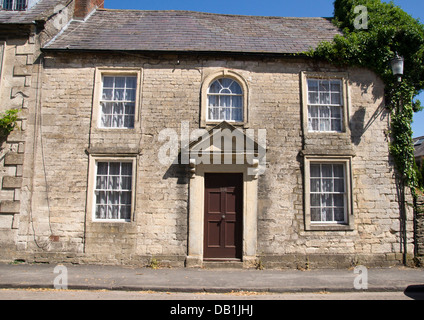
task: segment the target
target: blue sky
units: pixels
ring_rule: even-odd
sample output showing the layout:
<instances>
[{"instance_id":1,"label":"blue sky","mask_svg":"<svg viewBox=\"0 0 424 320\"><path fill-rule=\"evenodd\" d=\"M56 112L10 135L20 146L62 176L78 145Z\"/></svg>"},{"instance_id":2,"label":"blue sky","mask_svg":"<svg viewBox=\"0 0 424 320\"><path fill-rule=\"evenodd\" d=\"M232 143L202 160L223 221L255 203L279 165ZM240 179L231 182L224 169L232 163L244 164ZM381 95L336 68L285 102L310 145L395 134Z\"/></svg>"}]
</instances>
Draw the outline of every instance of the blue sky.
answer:
<instances>
[{"instance_id":1,"label":"blue sky","mask_svg":"<svg viewBox=\"0 0 424 320\"><path fill-rule=\"evenodd\" d=\"M123 0L105 0L105 8L114 9L160 10L185 10L206 12L228 14L255 15L266 16L305 17L333 17L333 0L228 0L215 0L211 1L199 0L163 0L145 1ZM393 2L415 18L424 23L424 0L394 0ZM414 137L420 136L424 136L424 111L414 114L414 121L413 125ZM418 97L424 106L424 91Z\"/></svg>"}]
</instances>

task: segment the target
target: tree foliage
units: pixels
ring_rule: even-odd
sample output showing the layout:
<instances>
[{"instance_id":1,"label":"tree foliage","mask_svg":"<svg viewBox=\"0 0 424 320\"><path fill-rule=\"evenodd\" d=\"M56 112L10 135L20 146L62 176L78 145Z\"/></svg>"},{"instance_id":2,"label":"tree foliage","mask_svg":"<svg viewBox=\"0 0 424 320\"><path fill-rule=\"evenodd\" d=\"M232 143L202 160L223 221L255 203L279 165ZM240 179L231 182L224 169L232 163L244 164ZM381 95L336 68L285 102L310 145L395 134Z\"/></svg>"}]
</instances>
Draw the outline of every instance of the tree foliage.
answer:
<instances>
[{"instance_id":1,"label":"tree foliage","mask_svg":"<svg viewBox=\"0 0 424 320\"><path fill-rule=\"evenodd\" d=\"M312 57L321 58L336 64L363 67L373 70L385 82L387 103L392 112L391 119L391 127L392 139L390 149L395 161L398 173L405 184L413 188L417 183L417 178L414 168L414 163L411 122L412 124L413 113L422 109L420 101L414 99L424 87L424 25L392 3L384 3L379 0L334 0L334 18L333 23L343 31L343 35L336 36L332 42L323 42L314 50L307 54ZM392 72L390 62L396 53L405 58L405 73L400 84ZM359 6L364 6L367 11L367 29L356 28L358 20L358 10L354 10Z\"/></svg>"}]
</instances>

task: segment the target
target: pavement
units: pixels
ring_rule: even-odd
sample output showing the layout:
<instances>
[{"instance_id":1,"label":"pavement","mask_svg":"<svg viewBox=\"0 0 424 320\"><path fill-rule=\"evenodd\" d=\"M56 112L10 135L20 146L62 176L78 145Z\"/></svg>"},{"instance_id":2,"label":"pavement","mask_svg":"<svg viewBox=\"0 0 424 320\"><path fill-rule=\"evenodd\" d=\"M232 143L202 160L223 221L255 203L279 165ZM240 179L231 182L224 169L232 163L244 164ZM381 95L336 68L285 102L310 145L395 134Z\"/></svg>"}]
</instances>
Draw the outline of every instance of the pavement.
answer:
<instances>
[{"instance_id":1,"label":"pavement","mask_svg":"<svg viewBox=\"0 0 424 320\"><path fill-rule=\"evenodd\" d=\"M137 291L178 292L194 292L225 293L235 291L242 291L280 293L317 292L353 292L357 291L378 292L403 292L407 295L417 293L422 294L424 290L424 268L416 268L399 267L370 269L316 269L303 271L299 270L262 270L240 269L214 269L168 268L156 269L125 266L29 264L0 264L0 288L4 289L17 288L49 288L56 289L60 288L86 290L114 290Z\"/></svg>"}]
</instances>

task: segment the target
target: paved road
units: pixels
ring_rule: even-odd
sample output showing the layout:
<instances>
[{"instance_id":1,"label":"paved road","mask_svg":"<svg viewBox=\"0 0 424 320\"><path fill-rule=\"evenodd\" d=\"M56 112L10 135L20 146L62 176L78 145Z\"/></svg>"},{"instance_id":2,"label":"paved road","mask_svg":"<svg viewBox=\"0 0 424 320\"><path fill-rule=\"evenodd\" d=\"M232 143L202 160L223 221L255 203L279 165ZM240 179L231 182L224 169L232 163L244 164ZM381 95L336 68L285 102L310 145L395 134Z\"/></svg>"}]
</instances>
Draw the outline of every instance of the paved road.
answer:
<instances>
[{"instance_id":1,"label":"paved road","mask_svg":"<svg viewBox=\"0 0 424 320\"><path fill-rule=\"evenodd\" d=\"M42 289L0 289L0 300L193 300L285 300L411 300L415 299L424 300L424 293L419 293L407 296L402 292L358 292L326 293L322 292L316 293L297 293L275 294L265 293L243 292L228 294L198 293L180 293L126 291L88 290L64 290Z\"/></svg>"}]
</instances>

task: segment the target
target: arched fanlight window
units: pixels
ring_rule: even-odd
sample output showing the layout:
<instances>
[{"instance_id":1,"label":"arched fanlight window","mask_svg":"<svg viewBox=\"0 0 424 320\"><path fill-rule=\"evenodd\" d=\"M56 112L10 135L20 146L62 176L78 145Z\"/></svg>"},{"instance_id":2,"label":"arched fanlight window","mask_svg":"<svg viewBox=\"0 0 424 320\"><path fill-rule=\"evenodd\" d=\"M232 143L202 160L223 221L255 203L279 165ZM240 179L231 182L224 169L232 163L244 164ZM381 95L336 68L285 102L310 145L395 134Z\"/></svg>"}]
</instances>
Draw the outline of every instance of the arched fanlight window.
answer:
<instances>
[{"instance_id":1,"label":"arched fanlight window","mask_svg":"<svg viewBox=\"0 0 424 320\"><path fill-rule=\"evenodd\" d=\"M208 105L207 120L212 121L218 121L241 122L243 121L243 92L242 88L238 82L230 78L221 78L216 80L209 86L207 94L208 98L207 105Z\"/></svg>"}]
</instances>

